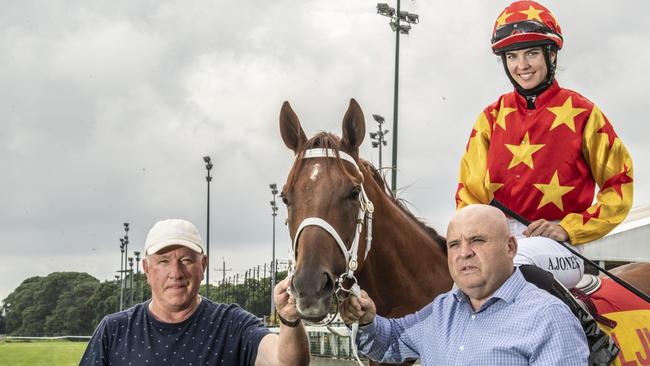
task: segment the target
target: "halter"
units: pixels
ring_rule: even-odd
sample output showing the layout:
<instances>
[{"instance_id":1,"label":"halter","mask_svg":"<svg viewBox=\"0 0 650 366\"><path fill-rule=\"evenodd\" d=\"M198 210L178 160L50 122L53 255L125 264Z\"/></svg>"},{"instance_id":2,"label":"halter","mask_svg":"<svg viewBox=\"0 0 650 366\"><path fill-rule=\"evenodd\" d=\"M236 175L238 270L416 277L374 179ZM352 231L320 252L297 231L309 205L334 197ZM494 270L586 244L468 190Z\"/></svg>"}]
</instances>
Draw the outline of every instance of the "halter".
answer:
<instances>
[{"instance_id":1,"label":"halter","mask_svg":"<svg viewBox=\"0 0 650 366\"><path fill-rule=\"evenodd\" d=\"M343 291L359 298L361 290L354 274L358 267L358 250L360 235L363 230L364 223L367 227L366 236L366 247L364 255L365 260L371 248L372 236L372 222L374 207L372 203L369 199L362 184L359 196L359 209L354 237L349 250L334 227L326 221L317 217L309 217L304 219L299 226L296 232L292 245L293 258L296 259L296 248L300 235L305 228L309 226L316 226L321 228L327 232L336 242L344 257L346 265L345 273L344 271L337 280L337 288L335 292L337 299L337 314L338 312L339 291ZM337 152L332 149L307 149L301 159L318 158L337 158ZM353 353L359 365L363 365L359 358L356 343L356 337L359 325L357 321L352 324L352 334L351 334ZM363 179L363 174L352 156L342 151L338 151L338 157L352 164ZM346 278L352 281L351 287L347 289L343 286L343 282ZM329 325L336 316L332 316L322 325Z\"/></svg>"},{"instance_id":2,"label":"halter","mask_svg":"<svg viewBox=\"0 0 650 366\"><path fill-rule=\"evenodd\" d=\"M297 245L300 235L305 228L309 226L318 226L327 232L336 242L344 257L346 265L346 271L339 276L338 282L337 295L340 290L350 293L350 289L345 289L342 284L343 280L347 278L352 280L354 284L358 283L353 273L358 269L358 248L361 234L364 224L367 226L366 239L366 247L364 255L364 261L367 256L371 248L372 234L372 218L374 207L372 203L369 199L362 184L359 196L359 209L354 237L349 250L334 227L326 221L318 217L309 217L304 219L299 226L295 235L292 246L293 257L295 258ZM310 149L305 151L302 159L326 157L327 158L336 158L336 151L332 149ZM354 159L347 153L339 151L338 156L342 159L352 164L363 178L363 175Z\"/></svg>"}]
</instances>

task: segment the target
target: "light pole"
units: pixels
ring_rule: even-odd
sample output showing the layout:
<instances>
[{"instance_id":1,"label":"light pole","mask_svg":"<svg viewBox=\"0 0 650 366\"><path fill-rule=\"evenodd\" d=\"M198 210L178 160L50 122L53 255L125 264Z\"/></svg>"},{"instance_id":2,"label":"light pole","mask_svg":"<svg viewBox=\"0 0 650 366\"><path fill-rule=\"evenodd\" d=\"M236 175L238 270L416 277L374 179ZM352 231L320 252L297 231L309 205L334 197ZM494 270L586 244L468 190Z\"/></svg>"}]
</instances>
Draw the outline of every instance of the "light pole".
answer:
<instances>
[{"instance_id":1,"label":"light pole","mask_svg":"<svg viewBox=\"0 0 650 366\"><path fill-rule=\"evenodd\" d=\"M206 179L207 185L207 217L206 240L206 258L207 256L206 265L206 286L205 297L209 299L209 283L210 261L210 183L212 179L210 173L213 166L211 162L211 158L208 156L204 156L203 159L205 163L205 167L207 171Z\"/></svg>"},{"instance_id":2,"label":"light pole","mask_svg":"<svg viewBox=\"0 0 650 366\"><path fill-rule=\"evenodd\" d=\"M275 247L275 217L277 216L277 212L278 208L276 202L276 196L278 192L276 183L271 183L273 184L269 184L273 198L273 199L270 203L272 210L272 228L272 254L271 277L271 308L270 317L273 317L275 312L274 298L273 294L276 280L276 270Z\"/></svg>"},{"instance_id":3,"label":"light pole","mask_svg":"<svg viewBox=\"0 0 650 366\"><path fill-rule=\"evenodd\" d=\"M129 294L129 307L133 306L133 302L134 298L133 293L133 272L134 258L132 257L128 257L129 267L130 267L129 272L129 285L130 289Z\"/></svg>"},{"instance_id":4,"label":"light pole","mask_svg":"<svg viewBox=\"0 0 650 366\"><path fill-rule=\"evenodd\" d=\"M123 311L123 295L124 289L123 285L124 285L123 279L124 269L125 260L124 262L125 247L124 238L120 238L120 243L121 241L120 248L121 253L120 262L119 281L120 290L119 307L119 311Z\"/></svg>"},{"instance_id":5,"label":"light pole","mask_svg":"<svg viewBox=\"0 0 650 366\"><path fill-rule=\"evenodd\" d=\"M123 267L121 263L121 276L123 273L123 283L121 286L122 288L120 300L120 310L124 310L124 297L123 293L125 289L126 285L125 280L126 282L126 275L124 274L127 270L127 262L128 250L129 238L128 240L129 222L123 223L125 233L124 237L120 239L121 243L121 249L123 246Z\"/></svg>"},{"instance_id":6,"label":"light pole","mask_svg":"<svg viewBox=\"0 0 650 366\"><path fill-rule=\"evenodd\" d=\"M399 69L399 48L400 34L408 34L411 28L411 24L417 24L419 21L419 17L417 14L405 12L400 10L400 0L397 0L397 6L395 10L386 3L377 3L377 10L378 14L389 17L391 29L396 33L395 50L395 64L394 93L393 126L392 164L392 170L391 189L394 195L396 195L397 175L397 166L398 112L398 91ZM405 21L408 24L400 24Z\"/></svg>"},{"instance_id":7,"label":"light pole","mask_svg":"<svg viewBox=\"0 0 650 366\"><path fill-rule=\"evenodd\" d=\"M141 253L138 251L134 251L134 252L136 263L136 302L141 302L140 287L139 269L140 255Z\"/></svg>"},{"instance_id":8,"label":"light pole","mask_svg":"<svg viewBox=\"0 0 650 366\"><path fill-rule=\"evenodd\" d=\"M370 132L369 135L372 141L372 147L377 148L378 146L379 152L379 168L381 171L382 165L382 146L388 145L384 138L386 134L390 131L386 129L382 129L382 125L385 121L384 117L380 115L372 114L373 118L378 124L378 128L377 132Z\"/></svg>"}]
</instances>

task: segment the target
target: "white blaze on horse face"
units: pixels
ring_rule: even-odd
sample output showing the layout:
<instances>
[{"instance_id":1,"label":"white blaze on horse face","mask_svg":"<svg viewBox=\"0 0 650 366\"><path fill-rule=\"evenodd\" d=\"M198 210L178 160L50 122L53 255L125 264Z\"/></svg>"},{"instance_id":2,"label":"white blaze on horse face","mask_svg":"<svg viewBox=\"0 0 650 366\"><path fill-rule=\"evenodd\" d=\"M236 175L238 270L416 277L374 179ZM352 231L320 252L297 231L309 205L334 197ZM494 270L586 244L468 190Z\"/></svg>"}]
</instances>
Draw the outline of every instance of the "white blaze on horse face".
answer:
<instances>
[{"instance_id":1,"label":"white blaze on horse face","mask_svg":"<svg viewBox=\"0 0 650 366\"><path fill-rule=\"evenodd\" d=\"M314 183L317 180L320 172L320 165L319 163L315 163L312 168L312 171L310 175L310 181L311 179Z\"/></svg>"}]
</instances>

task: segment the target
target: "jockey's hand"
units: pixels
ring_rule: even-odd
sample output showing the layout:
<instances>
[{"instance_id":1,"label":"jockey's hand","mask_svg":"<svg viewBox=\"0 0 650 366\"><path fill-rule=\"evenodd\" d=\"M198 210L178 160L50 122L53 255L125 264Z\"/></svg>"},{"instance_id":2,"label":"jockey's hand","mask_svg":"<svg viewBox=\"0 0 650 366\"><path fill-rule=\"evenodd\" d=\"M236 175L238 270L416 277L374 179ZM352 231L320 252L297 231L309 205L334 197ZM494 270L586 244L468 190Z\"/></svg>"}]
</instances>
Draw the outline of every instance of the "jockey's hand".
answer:
<instances>
[{"instance_id":1,"label":"jockey's hand","mask_svg":"<svg viewBox=\"0 0 650 366\"><path fill-rule=\"evenodd\" d=\"M359 298L355 296L349 295L341 304L340 315L344 322L348 325L358 320L360 325L368 324L373 322L376 315L376 306L372 300L364 290L361 290L361 294Z\"/></svg>"},{"instance_id":2,"label":"jockey's hand","mask_svg":"<svg viewBox=\"0 0 650 366\"><path fill-rule=\"evenodd\" d=\"M553 223L543 219L539 219L531 223L523 233L526 237L540 236L547 237L559 241L563 242L567 242L569 239L568 233L558 224Z\"/></svg>"}]
</instances>

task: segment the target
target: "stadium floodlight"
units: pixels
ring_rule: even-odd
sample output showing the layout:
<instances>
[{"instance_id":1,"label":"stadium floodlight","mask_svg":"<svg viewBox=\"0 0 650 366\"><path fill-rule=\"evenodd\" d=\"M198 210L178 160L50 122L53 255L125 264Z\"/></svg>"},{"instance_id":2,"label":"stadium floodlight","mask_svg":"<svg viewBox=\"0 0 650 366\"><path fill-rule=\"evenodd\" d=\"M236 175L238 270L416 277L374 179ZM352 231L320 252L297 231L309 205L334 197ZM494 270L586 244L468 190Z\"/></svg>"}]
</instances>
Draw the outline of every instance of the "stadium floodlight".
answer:
<instances>
[{"instance_id":1,"label":"stadium floodlight","mask_svg":"<svg viewBox=\"0 0 650 366\"><path fill-rule=\"evenodd\" d=\"M400 6L401 0L396 0L396 8L391 7L386 3L377 3L377 13L390 18L389 24L393 32L395 32L395 75L393 99L393 129L392 144L391 185L391 191L395 197L397 194L397 168L398 136L398 95L399 73L399 64L400 34L409 34L411 29L411 24L419 24L419 15L401 10ZM377 142L380 149L380 169L381 167L381 147L385 143ZM378 123L382 123L377 120Z\"/></svg>"}]
</instances>

